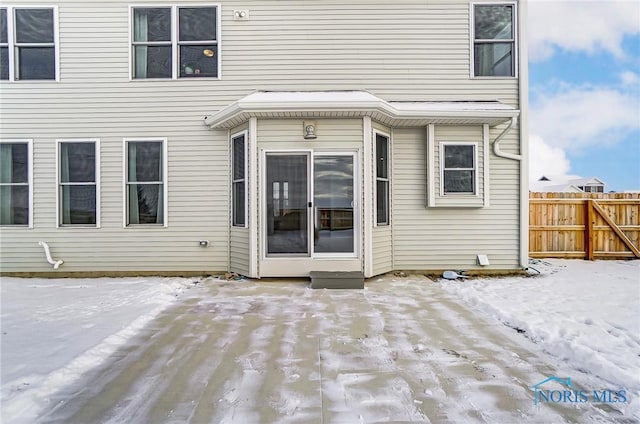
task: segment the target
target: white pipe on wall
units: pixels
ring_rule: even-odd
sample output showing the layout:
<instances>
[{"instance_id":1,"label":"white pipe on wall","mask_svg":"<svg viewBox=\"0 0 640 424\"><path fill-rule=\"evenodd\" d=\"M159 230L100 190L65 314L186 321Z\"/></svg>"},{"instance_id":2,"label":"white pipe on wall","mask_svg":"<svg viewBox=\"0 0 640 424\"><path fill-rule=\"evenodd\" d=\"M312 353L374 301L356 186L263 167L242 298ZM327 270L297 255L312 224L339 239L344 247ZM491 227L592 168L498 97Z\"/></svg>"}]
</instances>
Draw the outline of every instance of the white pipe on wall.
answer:
<instances>
[{"instance_id":1,"label":"white pipe on wall","mask_svg":"<svg viewBox=\"0 0 640 424\"><path fill-rule=\"evenodd\" d=\"M52 258L50 251L50 249L47 243L43 241L39 241L39 243L38 244L44 248L45 253L47 261L52 265L53 265L53 268L57 270L64 262L63 260L57 260L57 261Z\"/></svg>"},{"instance_id":2,"label":"white pipe on wall","mask_svg":"<svg viewBox=\"0 0 640 424\"><path fill-rule=\"evenodd\" d=\"M518 155L502 151L499 144L503 137L514 127L516 122L516 117L512 117L510 123L496 138L493 145L494 149L494 154L499 157L520 161L523 159L522 155Z\"/></svg>"}]
</instances>

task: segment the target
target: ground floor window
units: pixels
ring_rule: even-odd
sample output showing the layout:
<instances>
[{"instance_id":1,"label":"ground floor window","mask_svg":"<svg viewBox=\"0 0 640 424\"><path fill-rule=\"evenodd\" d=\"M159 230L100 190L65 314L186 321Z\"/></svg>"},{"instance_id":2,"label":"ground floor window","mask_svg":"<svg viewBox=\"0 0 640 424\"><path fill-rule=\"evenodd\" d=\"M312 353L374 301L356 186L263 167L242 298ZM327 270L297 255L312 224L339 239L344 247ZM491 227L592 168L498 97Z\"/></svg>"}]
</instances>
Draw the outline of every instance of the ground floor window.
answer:
<instances>
[{"instance_id":1,"label":"ground floor window","mask_svg":"<svg viewBox=\"0 0 640 424\"><path fill-rule=\"evenodd\" d=\"M97 141L83 141L60 141L58 150L59 158L59 225L81 225L98 226L98 195L99 151Z\"/></svg>"},{"instance_id":2,"label":"ground floor window","mask_svg":"<svg viewBox=\"0 0 640 424\"><path fill-rule=\"evenodd\" d=\"M442 186L442 194L476 194L477 172L477 151L475 143L441 143L441 165L442 172L441 176Z\"/></svg>"},{"instance_id":3,"label":"ground floor window","mask_svg":"<svg viewBox=\"0 0 640 424\"><path fill-rule=\"evenodd\" d=\"M17 142L0 142L0 225L5 225L28 226L30 223L30 188L31 180L30 173L32 160L31 157L30 141L21 141Z\"/></svg>"},{"instance_id":4,"label":"ground floor window","mask_svg":"<svg viewBox=\"0 0 640 424\"><path fill-rule=\"evenodd\" d=\"M126 140L126 171L125 187L126 207L126 225L166 225L166 217L165 204L167 192L166 175L166 140Z\"/></svg>"}]
</instances>

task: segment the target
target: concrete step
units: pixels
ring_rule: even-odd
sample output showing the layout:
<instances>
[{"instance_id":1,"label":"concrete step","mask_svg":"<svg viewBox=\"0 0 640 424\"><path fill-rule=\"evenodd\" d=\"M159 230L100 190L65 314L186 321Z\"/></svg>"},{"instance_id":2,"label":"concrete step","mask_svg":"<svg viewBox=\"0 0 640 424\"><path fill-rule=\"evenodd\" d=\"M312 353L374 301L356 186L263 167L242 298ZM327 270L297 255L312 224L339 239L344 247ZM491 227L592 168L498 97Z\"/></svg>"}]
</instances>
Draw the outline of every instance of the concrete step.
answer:
<instances>
[{"instance_id":1,"label":"concrete step","mask_svg":"<svg viewBox=\"0 0 640 424\"><path fill-rule=\"evenodd\" d=\"M338 272L316 271L310 272L311 282L310 287L314 289L364 289L364 277L363 273L358 271L352 272Z\"/></svg>"}]
</instances>

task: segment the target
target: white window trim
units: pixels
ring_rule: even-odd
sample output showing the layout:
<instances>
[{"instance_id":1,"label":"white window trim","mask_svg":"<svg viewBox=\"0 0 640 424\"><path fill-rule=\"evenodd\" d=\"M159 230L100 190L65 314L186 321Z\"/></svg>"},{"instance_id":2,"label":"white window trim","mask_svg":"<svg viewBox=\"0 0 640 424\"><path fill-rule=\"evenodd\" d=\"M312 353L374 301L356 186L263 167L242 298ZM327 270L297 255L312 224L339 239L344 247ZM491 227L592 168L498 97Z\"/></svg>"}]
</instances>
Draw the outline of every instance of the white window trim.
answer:
<instances>
[{"instance_id":1,"label":"white window trim","mask_svg":"<svg viewBox=\"0 0 640 424\"><path fill-rule=\"evenodd\" d=\"M60 82L60 66L59 53L60 49L59 30L58 5L19 5L3 6L0 7L1 8L7 9L7 24L8 46L8 55L9 79L3 81L8 82L37 83L56 82ZM31 79L24 80L16 79L16 70L15 51L16 47L14 27L14 13L15 9L53 9L54 53L54 79L45 79L41 80Z\"/></svg>"},{"instance_id":2,"label":"white window trim","mask_svg":"<svg viewBox=\"0 0 640 424\"><path fill-rule=\"evenodd\" d=\"M100 215L101 217L100 208L100 197L100 139L96 138L75 138L73 139L57 139L56 142L56 228L62 228L66 229L71 228L101 228ZM61 184L60 167L60 148L62 143L94 143L95 147L95 171L96 203L96 225L74 224L61 224L61 193L60 188Z\"/></svg>"},{"instance_id":3,"label":"white window trim","mask_svg":"<svg viewBox=\"0 0 640 424\"><path fill-rule=\"evenodd\" d=\"M28 171L27 175L28 181L28 205L29 209L28 218L28 225L0 225L0 228L33 228L33 200L34 196L33 189L33 139L4 139L0 140L0 144L21 144L19 143L27 144L28 164Z\"/></svg>"},{"instance_id":4,"label":"white window trim","mask_svg":"<svg viewBox=\"0 0 640 424\"><path fill-rule=\"evenodd\" d=\"M249 132L246 130L233 134L230 136L231 146L231 164L230 168L231 172L230 178L231 182L231 227L236 228L248 228L248 211L249 207L248 202L248 180L247 176L249 171L248 166L248 151L249 137L248 139ZM234 139L241 136L244 137L244 178L241 180L234 180ZM234 188L234 182L244 181L245 186L244 195L244 225L235 225L234 222L235 193Z\"/></svg>"},{"instance_id":5,"label":"white window trim","mask_svg":"<svg viewBox=\"0 0 640 424\"><path fill-rule=\"evenodd\" d=\"M167 228L169 220L168 201L168 142L166 137L145 137L141 138L123 138L123 170L122 177L123 223L123 228L130 229L137 229L148 228L152 229ZM163 155L163 201L164 215L162 224L137 224L129 225L127 222L128 211L127 186L128 159L127 148L128 142L161 142Z\"/></svg>"},{"instance_id":6,"label":"white window trim","mask_svg":"<svg viewBox=\"0 0 640 424\"><path fill-rule=\"evenodd\" d=\"M221 37L222 33L221 22L222 8L220 3L215 3L203 2L201 3L177 4L163 4L159 3L145 4L134 4L129 6L129 23L128 27L129 35L129 80L137 82L144 81L191 80L222 80L222 63L221 59L222 51L222 44ZM178 50L179 49L178 38L178 8L188 8L191 7L216 7L216 28L217 60L217 77L208 77L186 78L179 76ZM133 27L133 10L136 8L171 8L171 36L172 58L172 78L133 78L134 70Z\"/></svg>"},{"instance_id":7,"label":"white window trim","mask_svg":"<svg viewBox=\"0 0 640 424\"><path fill-rule=\"evenodd\" d=\"M470 198L479 196L479 175L478 152L478 142L467 142L443 141L439 143L440 148L439 153L440 191L440 197L465 197ZM472 169L474 173L474 189L473 193L468 192L456 193L445 193L444 182L445 160L444 151L446 146L473 146L473 154L474 166ZM450 168L453 169L470 170L466 168Z\"/></svg>"},{"instance_id":8,"label":"white window trim","mask_svg":"<svg viewBox=\"0 0 640 424\"><path fill-rule=\"evenodd\" d=\"M519 76L519 58L518 9L517 1L504 1L488 0L486 1L478 0L470 3L469 7L470 27L469 25L470 43L470 63L469 70L471 79L517 79ZM512 27L513 33L513 76L475 76L475 15L474 10L476 5L484 6L497 5L509 5L513 7Z\"/></svg>"},{"instance_id":9,"label":"white window trim","mask_svg":"<svg viewBox=\"0 0 640 424\"><path fill-rule=\"evenodd\" d=\"M377 129L373 131L373 144L374 142L373 151L374 161L373 172L374 182L373 197L374 227L387 227L391 225L391 172L392 168L391 163L391 136L389 134ZM388 182L387 217L387 221L383 223L378 223L377 208L377 183L379 180ZM377 173L377 136L380 135L387 139L387 179L378 178Z\"/></svg>"}]
</instances>

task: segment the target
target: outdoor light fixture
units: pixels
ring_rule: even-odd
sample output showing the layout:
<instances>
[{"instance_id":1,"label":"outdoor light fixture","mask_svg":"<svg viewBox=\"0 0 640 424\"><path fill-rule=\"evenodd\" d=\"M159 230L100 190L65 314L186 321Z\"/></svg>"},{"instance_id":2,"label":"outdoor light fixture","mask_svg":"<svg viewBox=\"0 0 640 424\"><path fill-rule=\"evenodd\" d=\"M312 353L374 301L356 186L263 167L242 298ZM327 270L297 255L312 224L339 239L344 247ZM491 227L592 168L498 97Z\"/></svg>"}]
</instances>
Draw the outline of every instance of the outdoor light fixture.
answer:
<instances>
[{"instance_id":1,"label":"outdoor light fixture","mask_svg":"<svg viewBox=\"0 0 640 424\"><path fill-rule=\"evenodd\" d=\"M315 122L304 122L304 139L307 140L313 140L317 138L317 136L315 133L316 128Z\"/></svg>"},{"instance_id":2,"label":"outdoor light fixture","mask_svg":"<svg viewBox=\"0 0 640 424\"><path fill-rule=\"evenodd\" d=\"M249 16L249 11L247 10L234 10L234 15L233 13L234 20L248 20Z\"/></svg>"}]
</instances>

